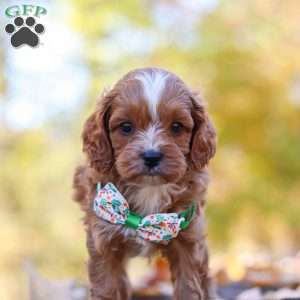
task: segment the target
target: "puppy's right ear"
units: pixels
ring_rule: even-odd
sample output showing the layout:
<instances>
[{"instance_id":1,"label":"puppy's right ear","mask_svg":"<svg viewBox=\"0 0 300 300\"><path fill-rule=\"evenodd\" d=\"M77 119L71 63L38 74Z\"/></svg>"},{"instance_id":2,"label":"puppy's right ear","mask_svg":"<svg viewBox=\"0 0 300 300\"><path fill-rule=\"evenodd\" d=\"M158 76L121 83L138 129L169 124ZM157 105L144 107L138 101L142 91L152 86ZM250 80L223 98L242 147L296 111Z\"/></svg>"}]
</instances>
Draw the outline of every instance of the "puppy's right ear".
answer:
<instances>
[{"instance_id":1,"label":"puppy's right ear","mask_svg":"<svg viewBox=\"0 0 300 300\"><path fill-rule=\"evenodd\" d=\"M113 163L113 152L111 142L109 138L108 125L112 96L107 95L102 98L97 106L96 111L86 120L82 134L83 146L83 152L87 153L88 160L92 168L96 169L99 173L104 173L108 172L111 168Z\"/></svg>"}]
</instances>

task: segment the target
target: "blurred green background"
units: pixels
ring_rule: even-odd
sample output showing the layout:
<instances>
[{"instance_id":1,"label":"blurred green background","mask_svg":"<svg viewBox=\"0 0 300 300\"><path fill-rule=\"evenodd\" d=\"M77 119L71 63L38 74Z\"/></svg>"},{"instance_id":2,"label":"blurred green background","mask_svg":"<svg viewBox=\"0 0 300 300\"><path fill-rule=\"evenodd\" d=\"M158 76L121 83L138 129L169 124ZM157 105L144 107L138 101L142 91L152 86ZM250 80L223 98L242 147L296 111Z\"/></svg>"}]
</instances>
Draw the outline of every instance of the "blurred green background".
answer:
<instances>
[{"instance_id":1,"label":"blurred green background","mask_svg":"<svg viewBox=\"0 0 300 300\"><path fill-rule=\"evenodd\" d=\"M23 1L1 1L0 66L0 167L0 299L24 299L26 280L21 268L23 260L30 259L48 276L57 278L74 277L86 280L85 267L86 254L83 227L80 219L82 215L77 205L71 201L71 181L74 167L82 160L80 134L84 119L92 111L98 95L122 75L133 68L147 66L158 66L176 73L204 96L218 132L218 152L211 164L212 181L209 189L207 212L209 240L213 262L215 257L232 257L236 255L255 255L262 253L272 257L296 253L300 245L300 8L299 0L271 1L247 0L243 1L207 0L140 0L105 1L95 0L60 0L54 1L30 1L48 8L48 14L38 20L46 26L46 32L41 37L41 45L34 49L25 46L18 49L12 48L3 27L10 21L3 13L6 7Z\"/></svg>"}]
</instances>

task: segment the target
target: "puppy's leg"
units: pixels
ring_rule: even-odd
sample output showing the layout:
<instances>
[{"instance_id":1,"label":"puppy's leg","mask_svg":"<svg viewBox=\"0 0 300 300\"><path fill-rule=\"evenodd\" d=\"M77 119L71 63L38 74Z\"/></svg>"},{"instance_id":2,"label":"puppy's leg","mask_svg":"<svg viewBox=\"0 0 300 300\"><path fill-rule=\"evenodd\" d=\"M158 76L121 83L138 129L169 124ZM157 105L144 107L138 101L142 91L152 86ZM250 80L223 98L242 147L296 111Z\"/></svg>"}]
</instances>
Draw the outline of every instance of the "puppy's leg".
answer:
<instances>
[{"instance_id":1,"label":"puppy's leg","mask_svg":"<svg viewBox=\"0 0 300 300\"><path fill-rule=\"evenodd\" d=\"M167 248L166 255L169 261L174 285L174 300L205 300L212 299L209 294L208 262L208 252L204 240L189 242L178 237L178 238L171 242Z\"/></svg>"},{"instance_id":2,"label":"puppy's leg","mask_svg":"<svg viewBox=\"0 0 300 300\"><path fill-rule=\"evenodd\" d=\"M125 262L126 258L124 249L125 248L107 245L101 248L107 248L100 252L95 248L94 242L89 236L87 241L89 253L88 270L90 285L90 300L125 300L129 299L130 295L129 283L125 269Z\"/></svg>"}]
</instances>

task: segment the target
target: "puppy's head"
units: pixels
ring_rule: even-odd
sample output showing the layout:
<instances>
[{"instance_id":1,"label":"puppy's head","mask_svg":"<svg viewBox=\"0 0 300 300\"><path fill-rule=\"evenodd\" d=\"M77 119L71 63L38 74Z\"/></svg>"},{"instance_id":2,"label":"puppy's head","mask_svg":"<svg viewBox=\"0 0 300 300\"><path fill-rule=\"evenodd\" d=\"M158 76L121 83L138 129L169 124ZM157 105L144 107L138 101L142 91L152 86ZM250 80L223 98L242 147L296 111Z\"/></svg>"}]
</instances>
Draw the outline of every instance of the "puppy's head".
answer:
<instances>
[{"instance_id":1,"label":"puppy's head","mask_svg":"<svg viewBox=\"0 0 300 300\"><path fill-rule=\"evenodd\" d=\"M173 74L161 69L151 68L133 70L122 78L107 95L103 96L96 110L85 123L83 134L83 149L87 154L91 166L101 173L107 173L114 168L121 178L129 182L140 184L154 184L175 183L179 181L189 169L201 170L215 154L215 131L206 113L201 99L191 93L182 80Z\"/></svg>"}]
</instances>

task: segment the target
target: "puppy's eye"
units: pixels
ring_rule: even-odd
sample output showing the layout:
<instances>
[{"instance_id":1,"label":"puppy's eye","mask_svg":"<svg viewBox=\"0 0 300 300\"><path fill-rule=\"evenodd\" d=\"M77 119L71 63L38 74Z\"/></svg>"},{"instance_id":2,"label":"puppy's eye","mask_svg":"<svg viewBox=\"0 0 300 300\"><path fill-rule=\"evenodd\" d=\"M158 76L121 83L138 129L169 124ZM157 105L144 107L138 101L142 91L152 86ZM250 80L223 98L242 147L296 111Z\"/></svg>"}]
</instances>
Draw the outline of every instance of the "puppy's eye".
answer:
<instances>
[{"instance_id":1,"label":"puppy's eye","mask_svg":"<svg viewBox=\"0 0 300 300\"><path fill-rule=\"evenodd\" d=\"M124 122L120 124L120 130L122 134L127 135L128 135L133 132L133 125L129 122Z\"/></svg>"},{"instance_id":2,"label":"puppy's eye","mask_svg":"<svg viewBox=\"0 0 300 300\"><path fill-rule=\"evenodd\" d=\"M184 128L184 126L179 122L174 122L173 124L172 122L171 128L170 128L172 132L172 133L177 134L181 133Z\"/></svg>"}]
</instances>

